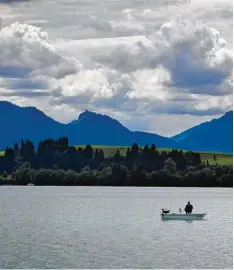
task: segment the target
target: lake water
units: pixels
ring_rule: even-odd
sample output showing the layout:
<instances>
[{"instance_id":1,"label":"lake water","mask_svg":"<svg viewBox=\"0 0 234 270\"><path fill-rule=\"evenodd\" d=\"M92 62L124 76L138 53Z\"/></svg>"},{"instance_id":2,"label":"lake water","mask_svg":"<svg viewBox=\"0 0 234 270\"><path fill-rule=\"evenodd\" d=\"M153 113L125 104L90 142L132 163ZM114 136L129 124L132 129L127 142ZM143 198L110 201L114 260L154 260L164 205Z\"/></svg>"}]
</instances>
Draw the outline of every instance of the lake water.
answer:
<instances>
[{"instance_id":1,"label":"lake water","mask_svg":"<svg viewBox=\"0 0 234 270\"><path fill-rule=\"evenodd\" d=\"M6 186L0 188L0 268L178 268L232 268L233 261L232 228L232 189L174 188L134 188L112 187L20 187ZM194 207L194 212L208 212L207 220L190 222L182 221L161 221L159 213L162 207L167 207L176 212L181 206L182 210L185 204L189 199Z\"/></svg>"}]
</instances>

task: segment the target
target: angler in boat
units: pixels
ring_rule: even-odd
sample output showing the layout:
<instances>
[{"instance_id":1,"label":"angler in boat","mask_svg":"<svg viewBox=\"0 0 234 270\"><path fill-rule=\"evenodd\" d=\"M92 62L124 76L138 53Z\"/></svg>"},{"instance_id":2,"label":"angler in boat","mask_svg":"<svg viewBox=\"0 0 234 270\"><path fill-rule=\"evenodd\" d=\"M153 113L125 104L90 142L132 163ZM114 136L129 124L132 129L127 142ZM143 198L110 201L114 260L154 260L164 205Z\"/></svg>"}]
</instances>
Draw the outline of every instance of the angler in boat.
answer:
<instances>
[{"instance_id":1,"label":"angler in boat","mask_svg":"<svg viewBox=\"0 0 234 270\"><path fill-rule=\"evenodd\" d=\"M193 207L190 203L189 201L185 208L185 213L182 213L181 208L179 209L179 213L170 213L170 210L168 209L161 209L161 216L162 220L201 220L205 218L206 213L192 213Z\"/></svg>"},{"instance_id":2,"label":"angler in boat","mask_svg":"<svg viewBox=\"0 0 234 270\"><path fill-rule=\"evenodd\" d=\"M189 204L191 203L189 201L188 203L185 207L184 212L185 210L186 214L191 214L193 209L193 205Z\"/></svg>"}]
</instances>

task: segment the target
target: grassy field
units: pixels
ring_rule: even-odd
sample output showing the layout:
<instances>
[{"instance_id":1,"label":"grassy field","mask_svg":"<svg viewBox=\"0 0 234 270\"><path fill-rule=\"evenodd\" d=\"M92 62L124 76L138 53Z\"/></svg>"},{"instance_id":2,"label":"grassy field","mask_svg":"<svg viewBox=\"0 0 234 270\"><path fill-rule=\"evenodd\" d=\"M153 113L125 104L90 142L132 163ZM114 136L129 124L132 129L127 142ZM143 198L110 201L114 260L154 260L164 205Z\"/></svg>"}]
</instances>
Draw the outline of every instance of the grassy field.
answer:
<instances>
[{"instance_id":1,"label":"grassy field","mask_svg":"<svg viewBox=\"0 0 234 270\"><path fill-rule=\"evenodd\" d=\"M233 155L229 154L221 153L216 153L216 159L217 157L216 163L213 158L213 153L200 152L200 153L202 160L208 160L210 165L215 165L217 163L220 165L232 165L233 163Z\"/></svg>"},{"instance_id":2,"label":"grassy field","mask_svg":"<svg viewBox=\"0 0 234 270\"><path fill-rule=\"evenodd\" d=\"M233 163L233 154L217 153L216 154L217 161L215 162L213 158L214 153L210 152L200 152L200 153L202 160L203 161L204 161L208 160L210 165L216 164L216 162L220 165L232 165ZM103 149L105 156L105 157L112 156L116 153L117 150L119 150L121 154L121 155L125 155L128 147L120 146L108 146L96 145L91 146L95 149ZM171 149L165 148L159 148L158 151L167 151L167 152L171 151ZM77 148L80 147L84 148L86 146L84 145L76 145ZM4 155L4 151L0 151L0 156Z\"/></svg>"},{"instance_id":3,"label":"grassy field","mask_svg":"<svg viewBox=\"0 0 234 270\"><path fill-rule=\"evenodd\" d=\"M217 161L215 162L213 158L214 153L210 152L200 152L200 154L203 162L204 161L208 160L208 161L210 165L214 165L217 163L216 162L220 165L232 165L233 163L233 155L231 154L220 153L216 153L215 152ZM105 157L112 156L116 153L117 150L119 150L121 154L121 155L125 155L128 147L120 146L107 146L97 145L93 145L91 146L95 149L103 149L105 156ZM169 152L172 150L168 148L158 148L158 151L164 151ZM82 145L76 145L77 148L80 147L84 148L86 146ZM142 149L144 147L143 145Z\"/></svg>"}]
</instances>

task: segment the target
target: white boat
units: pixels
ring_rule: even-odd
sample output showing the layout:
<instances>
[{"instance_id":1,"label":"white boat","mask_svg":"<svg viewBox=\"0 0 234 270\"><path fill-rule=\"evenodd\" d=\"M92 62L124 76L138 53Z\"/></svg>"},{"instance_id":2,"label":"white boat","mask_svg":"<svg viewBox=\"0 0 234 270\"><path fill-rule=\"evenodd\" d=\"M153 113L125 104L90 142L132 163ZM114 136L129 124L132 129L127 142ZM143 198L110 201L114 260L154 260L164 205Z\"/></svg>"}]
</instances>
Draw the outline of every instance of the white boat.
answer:
<instances>
[{"instance_id":1,"label":"white boat","mask_svg":"<svg viewBox=\"0 0 234 270\"><path fill-rule=\"evenodd\" d=\"M162 220L183 220L187 221L196 220L203 220L206 214L207 213L195 213L187 214L180 212L182 213L170 213L170 210L168 209L162 209L161 214Z\"/></svg>"}]
</instances>

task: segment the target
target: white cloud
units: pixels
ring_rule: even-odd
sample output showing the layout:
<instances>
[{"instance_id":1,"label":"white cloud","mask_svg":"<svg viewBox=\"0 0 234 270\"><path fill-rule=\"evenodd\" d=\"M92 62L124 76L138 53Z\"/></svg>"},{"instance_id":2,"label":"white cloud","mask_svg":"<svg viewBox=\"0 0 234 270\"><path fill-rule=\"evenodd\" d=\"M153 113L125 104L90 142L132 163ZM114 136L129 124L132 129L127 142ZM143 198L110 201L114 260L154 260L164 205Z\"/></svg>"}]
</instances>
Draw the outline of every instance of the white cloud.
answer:
<instances>
[{"instance_id":1,"label":"white cloud","mask_svg":"<svg viewBox=\"0 0 234 270\"><path fill-rule=\"evenodd\" d=\"M52 76L56 78L60 78L77 71L81 66L79 62L75 59L67 59L56 53L52 45L48 41L48 34L39 28L31 25L16 23L2 29L0 33L0 48L3 53L0 54L0 63L1 73L2 77L4 71L4 76L14 77L37 76Z\"/></svg>"},{"instance_id":2,"label":"white cloud","mask_svg":"<svg viewBox=\"0 0 234 270\"><path fill-rule=\"evenodd\" d=\"M218 115L232 108L232 71L233 57L230 48L230 17L230 8L232 4L229 0L201 1L148 1L133 4L132 8L129 1L108 1L90 4L89 1L47 1L42 0L26 5L21 4L12 6L4 14L4 25L17 17L22 21L42 26L43 30L30 24L14 23L2 29L0 35L0 99L7 99L19 104L34 105L61 121L73 120L77 113L88 108L115 116L129 124L123 115L127 114L133 122L134 115L138 115L140 120L134 122L139 124L139 129L153 130L163 134L171 134L166 127L154 129L146 119L158 119L165 114L170 114L176 123L174 128L188 127L183 120L177 121L173 115L179 115L183 118L185 113L187 121L191 115L190 125L195 123L205 115ZM184 15L175 19L177 14ZM80 8L73 8L78 4Z\"/></svg>"},{"instance_id":3,"label":"white cloud","mask_svg":"<svg viewBox=\"0 0 234 270\"><path fill-rule=\"evenodd\" d=\"M132 88L126 95L131 99L145 99L143 98L150 99L157 99L163 101L167 100L169 92L167 87L171 84L171 76L167 69L162 68L164 67L160 67L155 69L151 69L137 70L138 71L132 73L133 76L132 81Z\"/></svg>"},{"instance_id":4,"label":"white cloud","mask_svg":"<svg viewBox=\"0 0 234 270\"><path fill-rule=\"evenodd\" d=\"M122 75L117 73L116 71L102 68L97 69L87 70L82 70L76 74L67 76L65 78L58 81L58 87L60 87L64 96L74 97L75 96L81 96L83 95L89 97L91 102L95 101L95 100L104 98L105 99L112 98L116 94L117 94L122 85L122 81L125 77Z\"/></svg>"},{"instance_id":5,"label":"white cloud","mask_svg":"<svg viewBox=\"0 0 234 270\"><path fill-rule=\"evenodd\" d=\"M27 89L32 88L31 90L36 96L38 93L37 89L43 89L52 97L59 99L64 102L70 98L78 97L74 100L82 99L80 100L92 103L99 99L107 99L112 97L118 93L124 85L124 81L129 77L114 70L103 67L98 67L90 69L86 69L77 59L62 56L56 52L54 48L48 41L47 33L42 31L37 27L24 24L15 23L10 26L3 28L0 34L0 49L3 53L0 57L1 64L0 69L0 75L6 79L1 82L2 86L8 87L10 95L17 95L18 88L18 95L22 97L22 89ZM29 97L28 92L25 96Z\"/></svg>"},{"instance_id":6,"label":"white cloud","mask_svg":"<svg viewBox=\"0 0 234 270\"><path fill-rule=\"evenodd\" d=\"M103 106L129 110L127 106L132 107L132 99L137 103L142 103L147 106L148 112L152 111L160 113L183 113L182 100L187 101L183 111L192 114L210 114L213 110L222 112L225 108L230 106L229 100L224 99L224 107L214 108L207 102L207 98L203 99L200 95L220 96L232 93L230 80L232 65L232 55L225 47L225 43L217 30L193 22L177 19L165 24L156 32L148 36L148 40L133 43L134 46L123 45L109 55L113 61L100 61L102 65L95 65L91 68L87 68L75 58L65 57L57 53L53 46L49 43L47 33L36 27L29 25L16 23L2 29L0 47L4 52L1 56L1 73L6 79L10 90L25 89L32 89L35 95L39 95L38 89L44 89L46 95L56 97L57 101L71 104L78 103L96 103ZM112 106L114 101L121 104ZM153 108L158 101L157 109ZM198 106L201 101L205 104ZM13 80L12 76L19 79ZM22 91L18 93L22 97ZM29 97L28 93L24 95Z\"/></svg>"}]
</instances>

